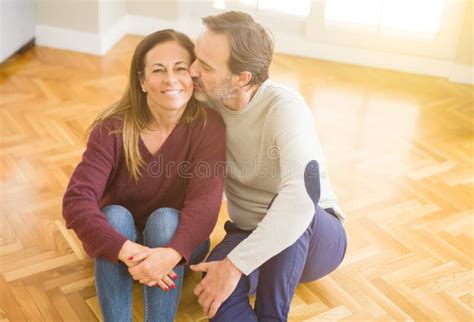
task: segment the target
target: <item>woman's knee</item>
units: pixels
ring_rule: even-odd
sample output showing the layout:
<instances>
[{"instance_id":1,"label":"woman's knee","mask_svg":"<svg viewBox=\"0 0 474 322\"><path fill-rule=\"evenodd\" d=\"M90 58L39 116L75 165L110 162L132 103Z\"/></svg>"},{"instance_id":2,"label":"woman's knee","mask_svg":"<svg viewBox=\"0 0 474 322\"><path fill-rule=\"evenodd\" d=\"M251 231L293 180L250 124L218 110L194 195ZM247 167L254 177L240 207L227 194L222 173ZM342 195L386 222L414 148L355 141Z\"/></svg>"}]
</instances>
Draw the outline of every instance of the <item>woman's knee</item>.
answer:
<instances>
[{"instance_id":1,"label":"woman's knee","mask_svg":"<svg viewBox=\"0 0 474 322\"><path fill-rule=\"evenodd\" d=\"M136 239L136 232L134 220L133 216L130 211L126 208L122 206L118 205L110 205L103 208L103 212L105 215L107 220L111 226L124 235L130 240L135 241Z\"/></svg>"},{"instance_id":2,"label":"woman's knee","mask_svg":"<svg viewBox=\"0 0 474 322\"><path fill-rule=\"evenodd\" d=\"M175 234L179 223L179 210L172 208L161 208L156 210L152 213L148 219L143 233L144 241L144 245L151 247L162 247L169 243Z\"/></svg>"}]
</instances>

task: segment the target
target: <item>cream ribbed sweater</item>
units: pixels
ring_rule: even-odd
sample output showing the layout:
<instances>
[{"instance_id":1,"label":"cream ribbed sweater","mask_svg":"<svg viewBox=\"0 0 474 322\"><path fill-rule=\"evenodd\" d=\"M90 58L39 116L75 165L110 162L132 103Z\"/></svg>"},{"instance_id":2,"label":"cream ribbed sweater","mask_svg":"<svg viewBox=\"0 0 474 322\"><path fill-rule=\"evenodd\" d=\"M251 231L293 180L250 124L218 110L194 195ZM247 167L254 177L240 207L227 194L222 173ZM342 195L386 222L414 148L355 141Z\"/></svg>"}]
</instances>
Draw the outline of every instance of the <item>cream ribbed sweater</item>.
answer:
<instances>
[{"instance_id":1,"label":"cream ribbed sweater","mask_svg":"<svg viewBox=\"0 0 474 322\"><path fill-rule=\"evenodd\" d=\"M301 95L285 87L267 80L259 88L249 104L237 112L223 108L218 109L226 124L227 173L225 184L225 191L228 202L228 209L231 221L240 228L253 231L249 237L242 242L227 256L246 276L266 261L292 244L304 233L310 223L315 212L315 207L306 189L304 178L305 169L311 160L315 160L319 163L321 190L321 196L319 204L320 208L333 208L341 219L346 218L338 204L327 173L326 164L316 132L312 113Z\"/></svg>"}]
</instances>

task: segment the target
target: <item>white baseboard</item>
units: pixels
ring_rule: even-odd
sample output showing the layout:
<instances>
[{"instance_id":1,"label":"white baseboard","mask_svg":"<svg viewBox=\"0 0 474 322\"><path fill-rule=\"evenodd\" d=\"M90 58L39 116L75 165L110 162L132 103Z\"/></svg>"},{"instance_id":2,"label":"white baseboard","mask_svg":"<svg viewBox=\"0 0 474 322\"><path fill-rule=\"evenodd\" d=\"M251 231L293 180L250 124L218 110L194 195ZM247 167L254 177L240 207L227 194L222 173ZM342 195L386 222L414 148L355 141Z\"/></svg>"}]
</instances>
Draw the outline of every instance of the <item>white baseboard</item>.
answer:
<instances>
[{"instance_id":1,"label":"white baseboard","mask_svg":"<svg viewBox=\"0 0 474 322\"><path fill-rule=\"evenodd\" d=\"M474 85L474 68L473 66L457 64L452 63L452 68L448 76L448 80L452 82L462 83L467 84Z\"/></svg>"},{"instance_id":2,"label":"white baseboard","mask_svg":"<svg viewBox=\"0 0 474 322\"><path fill-rule=\"evenodd\" d=\"M77 31L75 30L59 28L41 25L36 25L35 32L35 41L37 45L87 53L99 55L101 54L101 46L100 35L95 33Z\"/></svg>"},{"instance_id":3,"label":"white baseboard","mask_svg":"<svg viewBox=\"0 0 474 322\"><path fill-rule=\"evenodd\" d=\"M417 56L390 53L353 47L340 46L336 45L310 42L303 36L297 36L280 33L274 33L276 45L275 49L277 52L299 56L315 58L325 60L372 67L426 75L438 77L446 77L451 69L452 63L447 61Z\"/></svg>"},{"instance_id":4,"label":"white baseboard","mask_svg":"<svg viewBox=\"0 0 474 322\"><path fill-rule=\"evenodd\" d=\"M473 66L457 65L449 61L418 56L397 54L365 49L310 42L303 36L281 33L274 33L275 41L275 52L345 63L393 70L430 76L448 78L449 81L469 84L473 84ZM126 15L106 32L99 34L82 32L45 26L36 26L36 43L40 45L89 53L99 55L103 55L126 34L146 35L161 29L173 28L186 33L193 38L197 37L201 25L200 21L188 21L184 22L170 21L149 17L130 15Z\"/></svg>"}]
</instances>

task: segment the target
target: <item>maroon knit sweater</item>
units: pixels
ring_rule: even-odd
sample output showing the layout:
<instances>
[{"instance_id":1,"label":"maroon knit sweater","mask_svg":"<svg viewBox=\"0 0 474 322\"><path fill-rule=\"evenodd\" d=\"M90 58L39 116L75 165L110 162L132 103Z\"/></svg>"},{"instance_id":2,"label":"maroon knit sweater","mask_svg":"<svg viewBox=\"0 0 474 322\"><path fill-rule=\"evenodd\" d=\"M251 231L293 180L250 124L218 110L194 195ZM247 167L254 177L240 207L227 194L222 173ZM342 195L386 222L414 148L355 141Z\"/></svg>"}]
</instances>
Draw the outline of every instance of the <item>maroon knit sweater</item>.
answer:
<instances>
[{"instance_id":1,"label":"maroon knit sweater","mask_svg":"<svg viewBox=\"0 0 474 322\"><path fill-rule=\"evenodd\" d=\"M187 263L193 250L209 237L217 221L223 190L225 155L225 126L220 116L213 110L207 109L207 120L204 124L202 117L189 125L179 123L156 153L152 155L140 138L139 149L146 164L142 171L142 177L136 182L131 179L125 161L121 134L110 134L111 130L121 130L122 122L117 119L110 119L95 127L91 133L81 161L76 168L71 178L63 200L63 214L68 228L72 228L82 242L85 250L91 257L102 257L114 262L118 262L118 254L127 238L112 227L101 210L108 205L116 204L127 208L133 215L137 228L142 231L150 214L158 208L167 207L180 209L180 221L175 235L167 246L176 250Z\"/></svg>"}]
</instances>

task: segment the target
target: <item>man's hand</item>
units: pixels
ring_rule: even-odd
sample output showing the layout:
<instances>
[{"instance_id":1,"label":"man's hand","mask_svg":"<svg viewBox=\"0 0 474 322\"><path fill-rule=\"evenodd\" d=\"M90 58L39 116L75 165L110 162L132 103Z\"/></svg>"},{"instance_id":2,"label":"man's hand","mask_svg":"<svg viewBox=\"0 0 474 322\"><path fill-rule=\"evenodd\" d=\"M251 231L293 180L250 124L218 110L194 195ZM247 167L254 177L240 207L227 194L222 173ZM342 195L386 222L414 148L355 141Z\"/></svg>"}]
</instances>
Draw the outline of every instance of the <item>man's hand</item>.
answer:
<instances>
[{"instance_id":1,"label":"man's hand","mask_svg":"<svg viewBox=\"0 0 474 322\"><path fill-rule=\"evenodd\" d=\"M140 262L136 265L128 268L133 279L137 280L141 283L150 286L159 285L164 291L168 291L171 288L177 287L171 278L175 279L178 275L172 270L180 261L182 257L177 251L171 248L165 248L160 247L154 248L148 252L138 253L131 262Z\"/></svg>"},{"instance_id":2,"label":"man's hand","mask_svg":"<svg viewBox=\"0 0 474 322\"><path fill-rule=\"evenodd\" d=\"M197 264L189 266L194 271L206 272L207 274L195 288L194 293L198 298L198 302L202 307L204 312L209 318L213 318L221 305L231 294L235 289L239 281L242 274L238 268L226 257L224 260Z\"/></svg>"}]
</instances>

